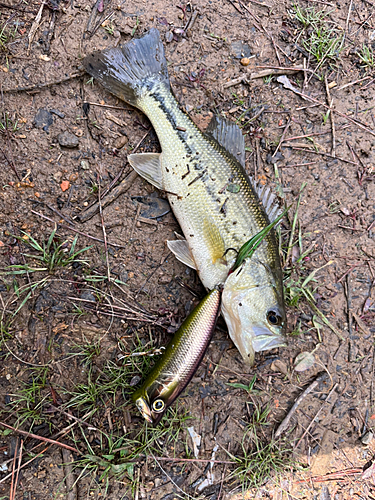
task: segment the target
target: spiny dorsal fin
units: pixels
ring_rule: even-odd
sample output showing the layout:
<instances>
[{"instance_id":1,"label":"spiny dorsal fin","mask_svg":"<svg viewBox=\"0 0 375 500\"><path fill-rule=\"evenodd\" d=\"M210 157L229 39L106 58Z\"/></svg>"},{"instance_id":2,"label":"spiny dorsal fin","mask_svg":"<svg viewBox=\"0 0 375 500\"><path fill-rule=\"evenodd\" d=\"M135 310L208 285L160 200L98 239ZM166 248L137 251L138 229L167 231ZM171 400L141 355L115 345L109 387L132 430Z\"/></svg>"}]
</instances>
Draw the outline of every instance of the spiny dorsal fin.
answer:
<instances>
[{"instance_id":1,"label":"spiny dorsal fin","mask_svg":"<svg viewBox=\"0 0 375 500\"><path fill-rule=\"evenodd\" d=\"M245 144L243 135L237 124L219 115L214 115L209 124L206 130L206 134L212 137L233 156L238 160L243 167L245 167Z\"/></svg>"},{"instance_id":2,"label":"spiny dorsal fin","mask_svg":"<svg viewBox=\"0 0 375 500\"><path fill-rule=\"evenodd\" d=\"M276 195L272 191L270 187L266 185L262 185L256 181L250 175L250 181L254 188L269 218L270 222L273 222L282 212L282 210L278 204L276 200Z\"/></svg>"},{"instance_id":3,"label":"spiny dorsal fin","mask_svg":"<svg viewBox=\"0 0 375 500\"><path fill-rule=\"evenodd\" d=\"M146 180L156 187L161 190L163 189L162 184L161 157L161 153L140 153L138 154L132 154L128 155L128 160L130 164L139 175Z\"/></svg>"}]
</instances>

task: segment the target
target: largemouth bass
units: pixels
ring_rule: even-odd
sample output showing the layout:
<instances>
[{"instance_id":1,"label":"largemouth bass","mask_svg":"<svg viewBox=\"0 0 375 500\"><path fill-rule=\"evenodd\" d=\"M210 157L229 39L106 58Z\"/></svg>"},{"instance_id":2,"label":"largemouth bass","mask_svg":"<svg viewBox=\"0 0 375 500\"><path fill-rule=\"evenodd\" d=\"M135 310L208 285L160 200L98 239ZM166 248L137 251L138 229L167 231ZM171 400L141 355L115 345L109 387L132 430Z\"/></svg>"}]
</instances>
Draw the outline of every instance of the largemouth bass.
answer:
<instances>
[{"instance_id":1,"label":"largemouth bass","mask_svg":"<svg viewBox=\"0 0 375 500\"><path fill-rule=\"evenodd\" d=\"M220 310L220 298L221 294L219 290L213 289L188 316L182 324L167 347L164 353L140 388L133 394L132 398L143 416L147 421L155 425L159 423L166 410L176 399L185 388L195 373L204 355L212 336Z\"/></svg>"},{"instance_id":2,"label":"largemouth bass","mask_svg":"<svg viewBox=\"0 0 375 500\"><path fill-rule=\"evenodd\" d=\"M143 111L150 120L160 141L162 154L150 153L128 155L129 162L140 175L158 188L164 190L186 239L168 242L169 247L180 261L197 270L202 283L209 291L221 283L225 283L222 299L222 313L228 326L230 336L246 362L251 365L254 361L254 353L285 345L283 334L286 321L283 296L282 273L275 232L270 231L254 254L235 272L228 276L241 246L276 218L279 212L269 188L262 188L251 182L244 169L245 156L244 139L237 125L219 116L214 117L205 134L201 132L187 114L182 110L171 92L165 56L159 33L154 27L140 39L134 39L124 45L91 54L84 59L85 70L114 95Z\"/></svg>"}]
</instances>

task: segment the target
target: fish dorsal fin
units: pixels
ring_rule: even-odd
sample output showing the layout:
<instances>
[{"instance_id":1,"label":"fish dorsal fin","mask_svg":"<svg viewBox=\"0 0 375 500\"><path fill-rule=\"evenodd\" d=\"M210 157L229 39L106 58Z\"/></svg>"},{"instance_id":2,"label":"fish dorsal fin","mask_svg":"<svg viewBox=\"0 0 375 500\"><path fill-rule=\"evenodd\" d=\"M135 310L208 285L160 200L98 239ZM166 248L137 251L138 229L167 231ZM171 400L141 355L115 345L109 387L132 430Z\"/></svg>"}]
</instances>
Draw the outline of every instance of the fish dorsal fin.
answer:
<instances>
[{"instance_id":1,"label":"fish dorsal fin","mask_svg":"<svg viewBox=\"0 0 375 500\"><path fill-rule=\"evenodd\" d=\"M188 244L185 239L177 239L179 240L167 241L167 245L169 249L173 252L177 259L189 267L196 270L197 268L194 259L192 255Z\"/></svg>"},{"instance_id":2,"label":"fish dorsal fin","mask_svg":"<svg viewBox=\"0 0 375 500\"><path fill-rule=\"evenodd\" d=\"M238 125L230 120L218 115L214 115L209 124L206 130L206 134L212 137L233 156L238 160L243 167L245 167L245 146L244 137Z\"/></svg>"},{"instance_id":3,"label":"fish dorsal fin","mask_svg":"<svg viewBox=\"0 0 375 500\"><path fill-rule=\"evenodd\" d=\"M282 212L282 210L278 204L276 200L276 195L272 191L270 187L266 185L262 185L256 181L250 176L250 180L269 218L270 222L273 222Z\"/></svg>"},{"instance_id":4,"label":"fish dorsal fin","mask_svg":"<svg viewBox=\"0 0 375 500\"><path fill-rule=\"evenodd\" d=\"M203 233L206 245L207 245L211 259L214 265L218 260L223 258L225 253L225 244L218 227L214 223L213 221L208 218L204 218L203 223Z\"/></svg>"},{"instance_id":5,"label":"fish dorsal fin","mask_svg":"<svg viewBox=\"0 0 375 500\"><path fill-rule=\"evenodd\" d=\"M128 160L130 164L139 175L146 180L159 189L163 189L162 184L161 157L161 153L142 153L138 154L134 154L128 155Z\"/></svg>"}]
</instances>

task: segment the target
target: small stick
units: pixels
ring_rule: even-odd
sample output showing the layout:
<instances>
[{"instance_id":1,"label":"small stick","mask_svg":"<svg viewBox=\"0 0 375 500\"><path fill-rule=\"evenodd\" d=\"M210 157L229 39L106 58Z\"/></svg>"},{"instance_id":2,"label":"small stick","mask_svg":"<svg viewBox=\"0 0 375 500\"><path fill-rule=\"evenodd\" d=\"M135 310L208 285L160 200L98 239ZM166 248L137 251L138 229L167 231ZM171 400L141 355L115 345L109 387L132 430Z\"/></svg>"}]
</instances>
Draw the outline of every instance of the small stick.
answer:
<instances>
[{"instance_id":1,"label":"small stick","mask_svg":"<svg viewBox=\"0 0 375 500\"><path fill-rule=\"evenodd\" d=\"M274 158L282 144L284 140L286 133L288 130L291 124L291 120L290 118L286 125L283 132L279 142L276 148L274 154L273 152L272 158Z\"/></svg>"},{"instance_id":2,"label":"small stick","mask_svg":"<svg viewBox=\"0 0 375 500\"><path fill-rule=\"evenodd\" d=\"M371 76L367 76L361 79L350 82L344 85L337 88L336 91L342 90L350 86L357 84L361 82L372 78ZM365 88L367 87L362 87Z\"/></svg>"},{"instance_id":3,"label":"small stick","mask_svg":"<svg viewBox=\"0 0 375 500\"><path fill-rule=\"evenodd\" d=\"M107 238L102 208L101 199L101 190L100 181L101 179L98 173L97 175L98 189L98 200L100 217L103 235L105 252L106 260L107 273L107 277L109 282L111 281L109 265L109 258L108 251Z\"/></svg>"},{"instance_id":4,"label":"small stick","mask_svg":"<svg viewBox=\"0 0 375 500\"><path fill-rule=\"evenodd\" d=\"M295 447L295 449L298 448L298 447L305 436L309 431L316 419L319 415L323 409L333 393L336 389L338 385L338 383L335 383L334 387L332 388L327 397L323 403L323 404L316 414L314 418L313 418L301 437Z\"/></svg>"},{"instance_id":5,"label":"small stick","mask_svg":"<svg viewBox=\"0 0 375 500\"><path fill-rule=\"evenodd\" d=\"M3 150L0 145L0 150L8 163L16 175L19 181L23 180L21 178L21 177L18 172L15 166L8 157L4 150Z\"/></svg>"},{"instance_id":6,"label":"small stick","mask_svg":"<svg viewBox=\"0 0 375 500\"><path fill-rule=\"evenodd\" d=\"M59 223L48 217L33 210L31 210L32 213L55 224L59 225L59 226L74 232L78 234L98 242L104 243L104 240L97 238L77 230L74 228L61 223ZM107 244L116 248L127 248L126 246L122 245L118 245L113 243L107 242Z\"/></svg>"},{"instance_id":7,"label":"small stick","mask_svg":"<svg viewBox=\"0 0 375 500\"><path fill-rule=\"evenodd\" d=\"M20 468L21 468L22 459L23 449L23 441L21 438L21 443L19 452L18 463L17 472L14 485L13 491L13 495L12 499L10 496L10 500L15 500L16 491L18 482Z\"/></svg>"},{"instance_id":8,"label":"small stick","mask_svg":"<svg viewBox=\"0 0 375 500\"><path fill-rule=\"evenodd\" d=\"M290 165L286 165L280 166L279 164L278 168L286 168L301 167L310 165L318 163L319 162L310 162L306 163L296 164Z\"/></svg>"},{"instance_id":9,"label":"small stick","mask_svg":"<svg viewBox=\"0 0 375 500\"><path fill-rule=\"evenodd\" d=\"M35 199L29 198L28 200L32 202L33 203L37 203L45 206L68 223L68 224L73 225L75 224L70 220L70 219L65 216L59 211L44 201L40 201Z\"/></svg>"},{"instance_id":10,"label":"small stick","mask_svg":"<svg viewBox=\"0 0 375 500\"><path fill-rule=\"evenodd\" d=\"M138 176L138 174L133 170L119 185L114 188L112 192L102 199L102 209L106 207L110 204L122 194L128 190ZM99 205L97 201L96 203L83 212L77 217L80 222L85 222L92 218L99 210ZM133 151L133 153L139 148L142 143L149 133L148 130L136 146Z\"/></svg>"},{"instance_id":11,"label":"small stick","mask_svg":"<svg viewBox=\"0 0 375 500\"><path fill-rule=\"evenodd\" d=\"M80 423L88 427L90 427L91 430L99 431L100 433L99 429L90 424L84 420L77 417L53 405L51 405L51 408L63 414L69 418L67 419L72 419L76 422ZM86 417L87 415L90 416L93 414L90 411L89 413L84 416Z\"/></svg>"},{"instance_id":12,"label":"small stick","mask_svg":"<svg viewBox=\"0 0 375 500\"><path fill-rule=\"evenodd\" d=\"M9 93L24 92L41 89L50 87L51 86L58 84L64 83L73 79L78 78L84 75L86 71L81 71L79 72L70 74L69 76L61 78L61 79L41 84L37 84L29 86L12 88L8 89L3 89L4 94L5 93Z\"/></svg>"},{"instance_id":13,"label":"small stick","mask_svg":"<svg viewBox=\"0 0 375 500\"><path fill-rule=\"evenodd\" d=\"M336 114L342 117L361 128L366 131L370 134L374 136L375 136L375 131L367 127L367 126L357 119L352 118L346 114L342 113L337 110L336 109ZM293 92L297 95L298 95L303 99L313 102L325 108L326 109L330 109L330 107L329 106L310 96L299 91L295 88L293 88Z\"/></svg>"},{"instance_id":14,"label":"small stick","mask_svg":"<svg viewBox=\"0 0 375 500\"><path fill-rule=\"evenodd\" d=\"M330 108L328 112L330 113L331 126L332 134L332 143L331 154L334 158L336 155L336 140L335 129L335 125L332 106L333 106L333 100L330 95L327 77L325 74L325 85L327 97L327 102Z\"/></svg>"},{"instance_id":15,"label":"small stick","mask_svg":"<svg viewBox=\"0 0 375 500\"><path fill-rule=\"evenodd\" d=\"M218 460L206 459L190 459L174 457L157 457L158 460L162 461L183 462L201 462L205 463L209 462L223 464L232 464L235 462L231 461Z\"/></svg>"},{"instance_id":16,"label":"small stick","mask_svg":"<svg viewBox=\"0 0 375 500\"><path fill-rule=\"evenodd\" d=\"M14 500L14 493L15 495L14 486L14 476L16 464L18 449L19 441L17 437L17 439L13 460L12 472L11 476L11 480L10 491L9 500Z\"/></svg>"},{"instance_id":17,"label":"small stick","mask_svg":"<svg viewBox=\"0 0 375 500\"><path fill-rule=\"evenodd\" d=\"M20 466L20 469L24 468L26 466L36 459L41 455L47 451L50 447L50 445L47 446L47 447L43 449L43 450L28 461L24 463L24 464ZM0 484L4 482L12 476L12 474L11 473L4 477L0 480Z\"/></svg>"},{"instance_id":18,"label":"small stick","mask_svg":"<svg viewBox=\"0 0 375 500\"><path fill-rule=\"evenodd\" d=\"M73 473L72 463L72 457L68 450L62 449L61 451L62 455L64 472L65 476L66 490L66 500L76 500L78 495L77 488L77 482Z\"/></svg>"},{"instance_id":19,"label":"small stick","mask_svg":"<svg viewBox=\"0 0 375 500\"><path fill-rule=\"evenodd\" d=\"M31 44L35 34L39 27L43 11L46 1L47 0L43 0L43 1L35 18L30 30L28 37L29 43L28 41L27 56L29 56Z\"/></svg>"},{"instance_id":20,"label":"small stick","mask_svg":"<svg viewBox=\"0 0 375 500\"><path fill-rule=\"evenodd\" d=\"M347 34L349 30L349 24L352 8L353 0L350 0L350 5L348 11L347 19L346 21L345 34Z\"/></svg>"},{"instance_id":21,"label":"small stick","mask_svg":"<svg viewBox=\"0 0 375 500\"><path fill-rule=\"evenodd\" d=\"M370 407L372 407L374 399L374 380L375 362L375 349L373 345L372 365L371 376L370 396Z\"/></svg>"},{"instance_id":22,"label":"small stick","mask_svg":"<svg viewBox=\"0 0 375 500\"><path fill-rule=\"evenodd\" d=\"M2 422L0 422L0 425L27 437L33 438L42 441L57 445L61 447L75 452L79 454L81 454L79 450L63 443L44 437L18 429Z\"/></svg>"},{"instance_id":23,"label":"small stick","mask_svg":"<svg viewBox=\"0 0 375 500\"><path fill-rule=\"evenodd\" d=\"M278 49L283 52L284 55L290 60L290 59L285 53L275 42L272 36L266 29L262 24L261 20L254 14L250 11L248 7L239 0L238 1L238 2L241 6L241 7L247 11L250 15L258 24L258 28L266 34L271 41L273 46L280 66L282 65L281 60L277 49Z\"/></svg>"},{"instance_id":24,"label":"small stick","mask_svg":"<svg viewBox=\"0 0 375 500\"><path fill-rule=\"evenodd\" d=\"M123 107L119 106L116 106L105 104L96 103L94 102L84 101L83 104L87 104L95 106L109 108L123 111L130 110L132 109L130 108Z\"/></svg>"},{"instance_id":25,"label":"small stick","mask_svg":"<svg viewBox=\"0 0 375 500\"><path fill-rule=\"evenodd\" d=\"M327 153L323 152L317 152L313 150L309 149L306 149L292 146L288 146L286 147L291 147L291 149L305 152L323 156L327 156L327 157L336 159L353 165L357 165L356 163L346 159L338 157L334 157L331 155Z\"/></svg>"},{"instance_id":26,"label":"small stick","mask_svg":"<svg viewBox=\"0 0 375 500\"><path fill-rule=\"evenodd\" d=\"M315 380L309 385L297 399L291 409L286 416L279 426L275 433L275 438L277 438L289 427L290 421L300 405L307 396L309 394L318 386L320 382L324 380L327 376L327 372L324 372L319 374Z\"/></svg>"}]
</instances>

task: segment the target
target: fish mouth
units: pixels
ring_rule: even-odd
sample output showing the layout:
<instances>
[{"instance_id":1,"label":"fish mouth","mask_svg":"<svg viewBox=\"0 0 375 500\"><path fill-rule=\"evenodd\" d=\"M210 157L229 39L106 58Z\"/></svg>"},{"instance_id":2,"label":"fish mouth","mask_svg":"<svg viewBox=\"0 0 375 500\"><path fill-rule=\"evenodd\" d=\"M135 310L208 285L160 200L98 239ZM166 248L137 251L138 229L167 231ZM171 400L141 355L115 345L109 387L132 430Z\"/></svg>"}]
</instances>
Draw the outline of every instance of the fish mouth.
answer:
<instances>
[{"instance_id":1,"label":"fish mouth","mask_svg":"<svg viewBox=\"0 0 375 500\"><path fill-rule=\"evenodd\" d=\"M252 344L255 352L259 352L268 350L280 347L286 346L286 341L283 335L275 333L271 331L267 328L262 326L253 326L253 332L254 336L252 340Z\"/></svg>"}]
</instances>

